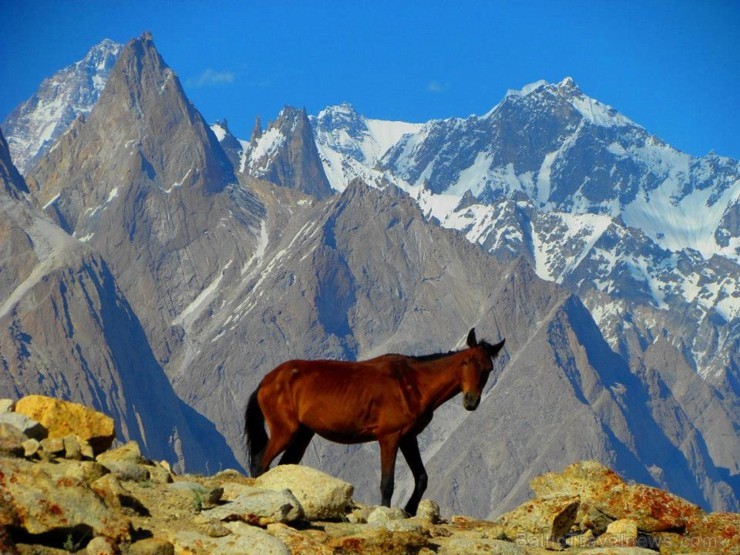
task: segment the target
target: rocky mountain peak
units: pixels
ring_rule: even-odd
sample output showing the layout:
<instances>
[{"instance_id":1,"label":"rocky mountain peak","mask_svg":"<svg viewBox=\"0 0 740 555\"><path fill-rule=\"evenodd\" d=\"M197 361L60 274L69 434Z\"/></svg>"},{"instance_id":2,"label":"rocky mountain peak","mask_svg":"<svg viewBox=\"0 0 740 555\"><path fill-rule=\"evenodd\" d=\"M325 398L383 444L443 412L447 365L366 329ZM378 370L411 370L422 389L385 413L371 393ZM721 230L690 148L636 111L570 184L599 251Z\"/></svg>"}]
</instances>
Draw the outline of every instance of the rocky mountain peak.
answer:
<instances>
[{"instance_id":1,"label":"rocky mountain peak","mask_svg":"<svg viewBox=\"0 0 740 555\"><path fill-rule=\"evenodd\" d=\"M251 145L255 147L256 143L262 135L263 132L262 127L261 119L259 115L255 117L255 121L251 135L250 140Z\"/></svg>"},{"instance_id":2,"label":"rocky mountain peak","mask_svg":"<svg viewBox=\"0 0 740 555\"><path fill-rule=\"evenodd\" d=\"M312 121L315 127L331 129L344 128L350 136L355 136L359 133L366 132L366 126L362 117L351 104L346 102L341 104L324 108Z\"/></svg>"},{"instance_id":3,"label":"rocky mountain peak","mask_svg":"<svg viewBox=\"0 0 740 555\"><path fill-rule=\"evenodd\" d=\"M29 187L48 212L53 214L65 230L99 250L113 267L121 285L142 319L146 319L162 358L167 359L166 339L159 334L170 334L171 318L182 312L232 259L248 259L263 209L252 193L238 186L233 167L213 132L185 95L177 75L165 63L148 34L128 42L108 80L106 87L86 121L77 123L39 163L29 178Z\"/></svg>"},{"instance_id":4,"label":"rocky mountain peak","mask_svg":"<svg viewBox=\"0 0 740 555\"><path fill-rule=\"evenodd\" d=\"M114 69L109 76L106 87L86 121L77 123L61 140L58 147L41 161L29 181L43 205L60 196L53 204L68 229L75 230L77 223L79 203L73 206L65 201L64 181L59 178L58 164L65 165L72 173L84 167L84 177L77 182L92 207L99 206L121 184L139 180L139 174L144 174L149 185L167 193L178 188L199 190L203 193L216 192L236 181L231 165L213 133L186 97L177 76L165 63L156 48L150 34L131 40L122 51ZM102 177L110 165L116 165L118 178L115 183Z\"/></svg>"},{"instance_id":5,"label":"rocky mountain peak","mask_svg":"<svg viewBox=\"0 0 740 555\"><path fill-rule=\"evenodd\" d=\"M277 119L269 124L267 130L258 136L255 132L249 147L244 153L241 168L248 174L284 187L295 189L320 199L331 196L333 192L323 168L306 110L285 106L281 111Z\"/></svg>"}]
</instances>

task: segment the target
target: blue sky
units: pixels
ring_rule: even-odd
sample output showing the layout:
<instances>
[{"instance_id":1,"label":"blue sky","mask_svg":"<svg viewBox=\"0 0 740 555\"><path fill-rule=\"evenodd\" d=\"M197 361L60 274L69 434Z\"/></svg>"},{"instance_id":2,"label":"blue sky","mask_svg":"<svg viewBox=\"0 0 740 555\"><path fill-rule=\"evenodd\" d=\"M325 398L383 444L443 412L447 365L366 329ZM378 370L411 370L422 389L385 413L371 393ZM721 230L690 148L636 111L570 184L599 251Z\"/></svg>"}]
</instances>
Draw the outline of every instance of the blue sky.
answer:
<instances>
[{"instance_id":1,"label":"blue sky","mask_svg":"<svg viewBox=\"0 0 740 555\"><path fill-rule=\"evenodd\" d=\"M570 75L586 94L610 105L677 148L698 156L713 151L740 159L740 2L707 0L685 1L465 1L449 2L331 1L317 2L187 1L97 1L0 0L0 120L35 91L43 78L83 57L91 46L107 37L123 43L149 30L165 60L179 76L190 99L210 122L223 117L238 136L247 138L258 113L265 124L286 104L304 107L314 115L327 105L348 101L367 117L421 122L434 118L483 114L499 102L508 89L518 89L541 78L555 83Z\"/></svg>"}]
</instances>

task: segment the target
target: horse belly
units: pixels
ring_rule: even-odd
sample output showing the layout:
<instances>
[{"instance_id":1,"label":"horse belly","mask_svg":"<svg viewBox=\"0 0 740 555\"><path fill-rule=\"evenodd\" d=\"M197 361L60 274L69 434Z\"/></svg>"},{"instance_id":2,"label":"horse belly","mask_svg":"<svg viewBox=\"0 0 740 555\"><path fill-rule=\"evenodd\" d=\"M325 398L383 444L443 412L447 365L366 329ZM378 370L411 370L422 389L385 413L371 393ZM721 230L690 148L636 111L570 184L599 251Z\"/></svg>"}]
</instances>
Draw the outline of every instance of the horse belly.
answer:
<instances>
[{"instance_id":1,"label":"horse belly","mask_svg":"<svg viewBox=\"0 0 740 555\"><path fill-rule=\"evenodd\" d=\"M339 407L324 403L310 407L302 407L303 410L299 410L299 421L305 426L324 438L337 443L350 444L372 441L377 439L377 417L369 411L357 406L351 407Z\"/></svg>"}]
</instances>

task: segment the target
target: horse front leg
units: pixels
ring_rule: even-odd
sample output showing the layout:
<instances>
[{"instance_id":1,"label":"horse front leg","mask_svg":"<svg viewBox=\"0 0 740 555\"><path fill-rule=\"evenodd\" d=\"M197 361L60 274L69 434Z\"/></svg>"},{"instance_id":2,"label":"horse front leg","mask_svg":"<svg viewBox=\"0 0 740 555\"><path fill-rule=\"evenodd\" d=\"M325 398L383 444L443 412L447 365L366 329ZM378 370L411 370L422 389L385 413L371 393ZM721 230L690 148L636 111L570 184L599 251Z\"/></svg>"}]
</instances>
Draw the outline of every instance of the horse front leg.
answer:
<instances>
[{"instance_id":1,"label":"horse front leg","mask_svg":"<svg viewBox=\"0 0 740 555\"><path fill-rule=\"evenodd\" d=\"M395 465L400 437L396 434L379 438L381 461L381 482L380 486L381 498L381 505L390 507L391 500L394 488L394 483Z\"/></svg>"},{"instance_id":2,"label":"horse front leg","mask_svg":"<svg viewBox=\"0 0 740 555\"><path fill-rule=\"evenodd\" d=\"M402 453L408 464L414 478L415 484L414 490L408 502L405 507L405 511L410 515L415 515L422 496L427 487L427 482L428 478L420 455L417 438L416 436L406 436L400 440L400 446Z\"/></svg>"}]
</instances>

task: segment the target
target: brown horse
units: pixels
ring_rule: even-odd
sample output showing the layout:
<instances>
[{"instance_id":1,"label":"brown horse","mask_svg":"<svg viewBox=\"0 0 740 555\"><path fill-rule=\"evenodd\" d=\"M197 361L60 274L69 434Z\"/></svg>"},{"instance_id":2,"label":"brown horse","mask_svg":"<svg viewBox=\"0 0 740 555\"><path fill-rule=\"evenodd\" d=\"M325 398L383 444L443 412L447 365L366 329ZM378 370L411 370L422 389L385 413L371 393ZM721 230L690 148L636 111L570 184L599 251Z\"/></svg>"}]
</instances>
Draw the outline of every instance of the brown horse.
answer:
<instances>
[{"instance_id":1,"label":"brown horse","mask_svg":"<svg viewBox=\"0 0 740 555\"><path fill-rule=\"evenodd\" d=\"M495 345L476 340L475 330L471 328L467 340L468 348L457 352L417 357L390 354L359 362L293 360L283 363L269 373L251 395L246 408L245 427L251 475L256 477L266 471L275 457L285 451L278 464L298 464L315 433L331 441L347 444L378 441L380 446L382 504L389 507L393 491L395 463L399 446L415 478L415 489L405 508L408 514L414 514L427 484L427 477L418 448L417 435L430 423L435 409L462 390L464 408L471 411L477 409L483 388L493 367L492 360L504 346L504 340ZM270 432L269 441L265 429L265 421Z\"/></svg>"}]
</instances>

